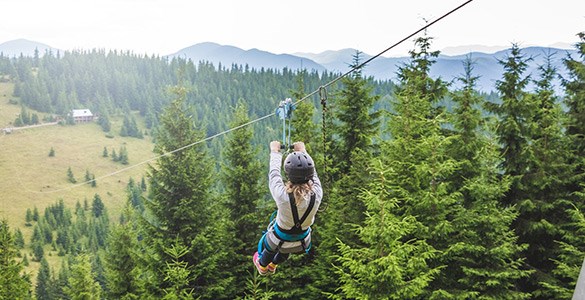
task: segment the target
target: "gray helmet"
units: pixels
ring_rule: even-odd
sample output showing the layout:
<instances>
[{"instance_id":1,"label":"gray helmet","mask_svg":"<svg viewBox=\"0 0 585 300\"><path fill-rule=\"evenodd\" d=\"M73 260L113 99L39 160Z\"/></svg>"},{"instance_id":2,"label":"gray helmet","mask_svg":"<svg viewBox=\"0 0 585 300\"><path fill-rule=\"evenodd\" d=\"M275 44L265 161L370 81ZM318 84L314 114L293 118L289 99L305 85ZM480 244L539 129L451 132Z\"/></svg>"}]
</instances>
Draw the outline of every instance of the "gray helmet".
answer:
<instances>
[{"instance_id":1,"label":"gray helmet","mask_svg":"<svg viewBox=\"0 0 585 300\"><path fill-rule=\"evenodd\" d=\"M284 163L284 167L285 173L288 179L294 184L305 183L312 179L315 170L313 160L306 153L300 152L291 152L286 158Z\"/></svg>"}]
</instances>

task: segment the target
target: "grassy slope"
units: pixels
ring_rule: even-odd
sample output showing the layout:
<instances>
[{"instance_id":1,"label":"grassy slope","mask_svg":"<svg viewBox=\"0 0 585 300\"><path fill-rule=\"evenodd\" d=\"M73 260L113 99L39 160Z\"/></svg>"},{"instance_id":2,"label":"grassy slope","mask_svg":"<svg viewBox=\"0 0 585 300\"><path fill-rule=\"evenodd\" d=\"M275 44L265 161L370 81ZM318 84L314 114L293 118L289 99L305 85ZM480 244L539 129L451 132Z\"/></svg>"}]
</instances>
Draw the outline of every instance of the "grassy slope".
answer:
<instances>
[{"instance_id":1,"label":"grassy slope","mask_svg":"<svg viewBox=\"0 0 585 300\"><path fill-rule=\"evenodd\" d=\"M56 203L61 198L72 211L77 201L83 203L86 198L90 205L95 193L99 194L107 209L111 220L116 221L126 201L125 189L129 178L134 178L138 183L145 174L146 164L141 165L97 181L97 187L93 188L89 185L74 186L67 180L67 168L71 168L78 182L83 182L87 170L98 178L128 167L153 157L153 145L148 135L145 139L123 138L117 135L122 123L121 118L112 118L112 130L115 138L107 138L99 125L95 123L70 126L58 125L19 130L7 135L0 132L0 218L7 219L12 229L20 228L25 237L26 247L25 252L30 254L30 238L32 234L32 227L25 227L25 215L27 209L36 206L42 216L46 206ZM20 106L7 103L12 93L13 85L8 83L0 83L0 128L8 126L20 111ZM101 156L105 146L110 154L114 150L118 153L123 144L128 149L129 165L123 165ZM58 269L60 262L48 246L45 251L50 264ZM28 271L34 275L39 264L32 261ZM52 146L55 151L55 157L47 156Z\"/></svg>"}]
</instances>

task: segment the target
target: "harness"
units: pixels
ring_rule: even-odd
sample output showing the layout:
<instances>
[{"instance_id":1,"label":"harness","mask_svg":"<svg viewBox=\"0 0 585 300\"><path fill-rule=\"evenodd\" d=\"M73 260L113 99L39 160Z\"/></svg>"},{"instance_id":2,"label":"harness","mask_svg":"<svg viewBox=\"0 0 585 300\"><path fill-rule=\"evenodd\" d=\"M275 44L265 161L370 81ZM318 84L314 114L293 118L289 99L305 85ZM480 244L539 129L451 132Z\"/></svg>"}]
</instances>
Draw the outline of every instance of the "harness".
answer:
<instances>
[{"instance_id":1,"label":"harness","mask_svg":"<svg viewBox=\"0 0 585 300\"><path fill-rule=\"evenodd\" d=\"M285 242L293 242L300 241L303 249L307 254L311 247L311 243L307 246L305 243L305 238L312 232L310 227L305 230L302 229L302 223L306 220L313 208L317 197L312 193L308 207L300 219L294 197L293 193L289 193L289 202L293 216L294 226L288 230L280 228L273 217L267 229L273 228L274 235L280 240L278 246L274 250L276 253ZM266 241L267 230L258 243L258 252L261 253L264 245L270 250L268 244Z\"/></svg>"}]
</instances>

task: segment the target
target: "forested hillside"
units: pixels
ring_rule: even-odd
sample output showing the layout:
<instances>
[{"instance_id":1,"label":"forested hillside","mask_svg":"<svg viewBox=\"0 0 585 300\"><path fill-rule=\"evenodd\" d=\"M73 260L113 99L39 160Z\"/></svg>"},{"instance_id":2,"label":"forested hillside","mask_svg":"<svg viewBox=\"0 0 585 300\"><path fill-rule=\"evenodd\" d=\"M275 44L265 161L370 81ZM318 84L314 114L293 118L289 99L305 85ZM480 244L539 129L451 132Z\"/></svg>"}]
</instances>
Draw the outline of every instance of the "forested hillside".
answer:
<instances>
[{"instance_id":1,"label":"forested hillside","mask_svg":"<svg viewBox=\"0 0 585 300\"><path fill-rule=\"evenodd\" d=\"M585 163L585 35L576 43L577 55L563 58L570 75L563 79L563 98L555 93L556 70L545 62L536 74L526 74L527 58L517 45L512 45L507 58L500 61L504 71L494 86L497 96L478 93L471 59L462 65L457 89L429 75L439 53L432 50L432 38L426 36L416 39L409 61L398 68L398 82L373 81L358 70L297 105L292 118L292 140L303 140L315 161L326 194L313 227L313 246L308 254L293 256L270 277L259 276L252 263L252 254L275 206L266 187L269 141L281 139L282 124L276 116L266 119L284 98L300 99L339 76L292 70L253 69L242 65L216 66L209 63L95 50L0 59L1 80L15 84L10 103L22 106L14 123L31 123L27 110L38 112L44 120L63 118L66 125L70 109L89 108L99 116L98 122L107 136L152 137L156 161L150 163L142 181L129 180L125 207L121 215L110 215L99 194L93 194L70 208L57 198L40 211L33 206L22 216L28 227L0 222L1 260L0 298L69 299L449 299L570 299L585 253L584 185ZM26 264L36 264L34 279L22 271ZM111 118L123 118L122 129L110 125ZM360 53L355 54L352 66L360 65ZM137 121L132 112L138 111L141 117ZM22 231L32 231L28 240Z\"/></svg>"}]
</instances>

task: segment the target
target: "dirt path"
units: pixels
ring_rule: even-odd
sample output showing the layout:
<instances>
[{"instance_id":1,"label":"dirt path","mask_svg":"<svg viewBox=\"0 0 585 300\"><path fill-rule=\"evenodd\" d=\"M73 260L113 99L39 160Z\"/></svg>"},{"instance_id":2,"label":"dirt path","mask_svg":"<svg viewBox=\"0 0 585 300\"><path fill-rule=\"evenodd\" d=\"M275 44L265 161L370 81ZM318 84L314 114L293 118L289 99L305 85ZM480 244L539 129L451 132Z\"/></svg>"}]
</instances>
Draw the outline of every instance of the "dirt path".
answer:
<instances>
[{"instance_id":1,"label":"dirt path","mask_svg":"<svg viewBox=\"0 0 585 300\"><path fill-rule=\"evenodd\" d=\"M3 132L5 133L9 133L13 131L24 129L46 126L56 125L59 123L57 122L52 122L48 123L45 123L33 125L24 126L20 127L7 127L2 129Z\"/></svg>"}]
</instances>

